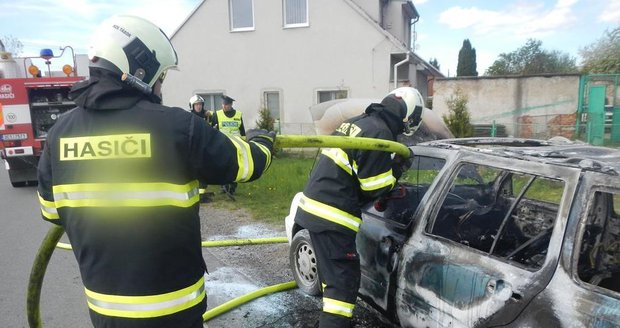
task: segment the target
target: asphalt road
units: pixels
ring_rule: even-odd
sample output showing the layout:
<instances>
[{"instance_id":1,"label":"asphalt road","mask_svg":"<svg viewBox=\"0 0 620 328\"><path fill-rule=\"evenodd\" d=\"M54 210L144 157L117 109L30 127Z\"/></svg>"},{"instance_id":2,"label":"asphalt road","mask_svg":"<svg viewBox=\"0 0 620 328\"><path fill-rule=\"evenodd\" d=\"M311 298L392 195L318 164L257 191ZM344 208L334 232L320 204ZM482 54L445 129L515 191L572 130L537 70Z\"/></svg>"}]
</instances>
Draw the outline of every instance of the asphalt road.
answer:
<instances>
[{"instance_id":1,"label":"asphalt road","mask_svg":"<svg viewBox=\"0 0 620 328\"><path fill-rule=\"evenodd\" d=\"M36 187L13 188L9 182L6 170L1 169L0 175L0 327L28 327L26 312L26 293L29 276L33 260L43 237L51 225L41 219L36 192ZM56 250L53 255L47 270L42 292L41 303L41 317L46 328L61 327L90 327L90 322L78 269L73 255L70 251Z\"/></svg>"}]
</instances>

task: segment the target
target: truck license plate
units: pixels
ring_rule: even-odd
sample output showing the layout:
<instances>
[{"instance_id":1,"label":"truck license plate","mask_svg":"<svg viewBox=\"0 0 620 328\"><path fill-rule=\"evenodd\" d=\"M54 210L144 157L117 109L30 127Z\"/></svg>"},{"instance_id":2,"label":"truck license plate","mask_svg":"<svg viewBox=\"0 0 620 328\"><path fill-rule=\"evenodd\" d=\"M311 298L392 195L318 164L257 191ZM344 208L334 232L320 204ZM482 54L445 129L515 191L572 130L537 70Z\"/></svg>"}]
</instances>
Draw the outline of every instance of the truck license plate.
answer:
<instances>
[{"instance_id":1,"label":"truck license plate","mask_svg":"<svg viewBox=\"0 0 620 328\"><path fill-rule=\"evenodd\" d=\"M8 134L0 135L0 140L6 141L10 141L23 140L27 139L27 134L25 133L19 133L15 134Z\"/></svg>"}]
</instances>

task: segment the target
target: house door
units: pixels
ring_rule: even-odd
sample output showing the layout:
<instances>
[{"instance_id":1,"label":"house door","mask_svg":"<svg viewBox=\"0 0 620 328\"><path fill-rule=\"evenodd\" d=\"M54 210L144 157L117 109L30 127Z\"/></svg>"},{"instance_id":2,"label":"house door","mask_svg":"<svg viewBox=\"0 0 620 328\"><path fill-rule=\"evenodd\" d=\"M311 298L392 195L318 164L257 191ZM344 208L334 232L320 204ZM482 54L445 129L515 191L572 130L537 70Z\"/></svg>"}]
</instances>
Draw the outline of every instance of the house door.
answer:
<instances>
[{"instance_id":1,"label":"house door","mask_svg":"<svg viewBox=\"0 0 620 328\"><path fill-rule=\"evenodd\" d=\"M603 145L604 141L605 129L605 85L600 85L598 86L591 86L588 99L588 137L587 142L594 145Z\"/></svg>"}]
</instances>

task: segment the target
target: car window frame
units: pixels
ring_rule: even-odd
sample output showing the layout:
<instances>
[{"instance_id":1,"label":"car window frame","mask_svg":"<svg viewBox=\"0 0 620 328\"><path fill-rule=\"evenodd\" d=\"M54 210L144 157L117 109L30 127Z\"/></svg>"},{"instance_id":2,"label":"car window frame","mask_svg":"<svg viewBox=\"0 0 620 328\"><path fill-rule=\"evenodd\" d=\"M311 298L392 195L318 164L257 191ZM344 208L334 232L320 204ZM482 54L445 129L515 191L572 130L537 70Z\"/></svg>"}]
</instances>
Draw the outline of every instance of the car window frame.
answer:
<instances>
[{"instance_id":1,"label":"car window frame","mask_svg":"<svg viewBox=\"0 0 620 328\"><path fill-rule=\"evenodd\" d=\"M589 172L584 175L584 181L581 188L585 191L581 193L579 200L582 204L579 212L574 214L578 217L571 218L578 220L573 233L567 230L567 235L572 235L572 240L573 248L570 257L568 270L571 278L579 287L602 296L611 297L616 299L620 299L620 293L610 289L591 284L581 279L578 272L579 253L583 245L583 236L585 232L588 215L594 206L594 202L590 201L596 192L613 193L620 195L620 188L612 186L613 184L608 182L609 175L599 173ZM570 244L570 239L565 242Z\"/></svg>"},{"instance_id":2,"label":"car window frame","mask_svg":"<svg viewBox=\"0 0 620 328\"><path fill-rule=\"evenodd\" d=\"M407 224L403 224L395 220L388 219L384 216L380 216L370 212L366 212L367 215L371 215L372 217L380 220L385 223L387 227L393 228L402 231L409 232L415 224L421 210L424 206L423 205L429 197L429 194L435 187L439 178L443 175L444 171L448 165L449 161L443 154L422 154L414 152L414 156L432 158L439 160L443 160L444 162L441 168L437 173L429 187L426 193L420 199L420 201L416 209L412 214L412 218ZM373 201L370 203L374 205L375 201Z\"/></svg>"},{"instance_id":3,"label":"car window frame","mask_svg":"<svg viewBox=\"0 0 620 328\"><path fill-rule=\"evenodd\" d=\"M558 256L549 256L561 253L562 239L559 235L559 230L565 231L570 208L574 200L580 173L580 169L541 162L517 159L474 151L461 151L453 149L457 154L453 157L453 161L446 164L444 168L450 170L441 178L442 183L435 192L436 196L431 201L432 206L420 221L418 229L424 237L440 241L455 247L463 248L468 252L474 252L482 256L487 257L530 272L540 271L549 266L551 261L558 262ZM495 168L557 180L563 181L565 186L558 208L558 212L552 232L551 239L547 248L548 252L544 262L540 268L533 268L479 250L462 244L441 236L430 233L429 224L434 225L439 211L451 186L463 163L490 166ZM515 165L515 161L519 162Z\"/></svg>"}]
</instances>

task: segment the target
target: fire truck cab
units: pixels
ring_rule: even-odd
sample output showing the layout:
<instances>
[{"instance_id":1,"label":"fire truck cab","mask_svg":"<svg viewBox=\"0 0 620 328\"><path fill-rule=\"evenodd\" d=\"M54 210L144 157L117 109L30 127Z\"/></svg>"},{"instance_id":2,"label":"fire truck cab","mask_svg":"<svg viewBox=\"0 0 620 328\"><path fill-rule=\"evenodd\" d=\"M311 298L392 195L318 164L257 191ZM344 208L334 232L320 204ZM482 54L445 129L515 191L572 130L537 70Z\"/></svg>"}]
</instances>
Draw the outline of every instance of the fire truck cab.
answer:
<instances>
[{"instance_id":1,"label":"fire truck cab","mask_svg":"<svg viewBox=\"0 0 620 328\"><path fill-rule=\"evenodd\" d=\"M51 71L51 58L60 58L66 49L71 47L63 47L60 56L54 56L50 49L42 49L40 57L11 58L11 54L0 50L0 156L3 160L12 185L18 187L36 183L38 161L44 148L47 133L57 120L61 114L75 107L75 103L69 99L69 92L74 83L84 78L88 73L88 60L86 55L78 55L72 54L71 64L64 65L61 72ZM35 65L41 60L47 67L47 72L43 72Z\"/></svg>"}]
</instances>

